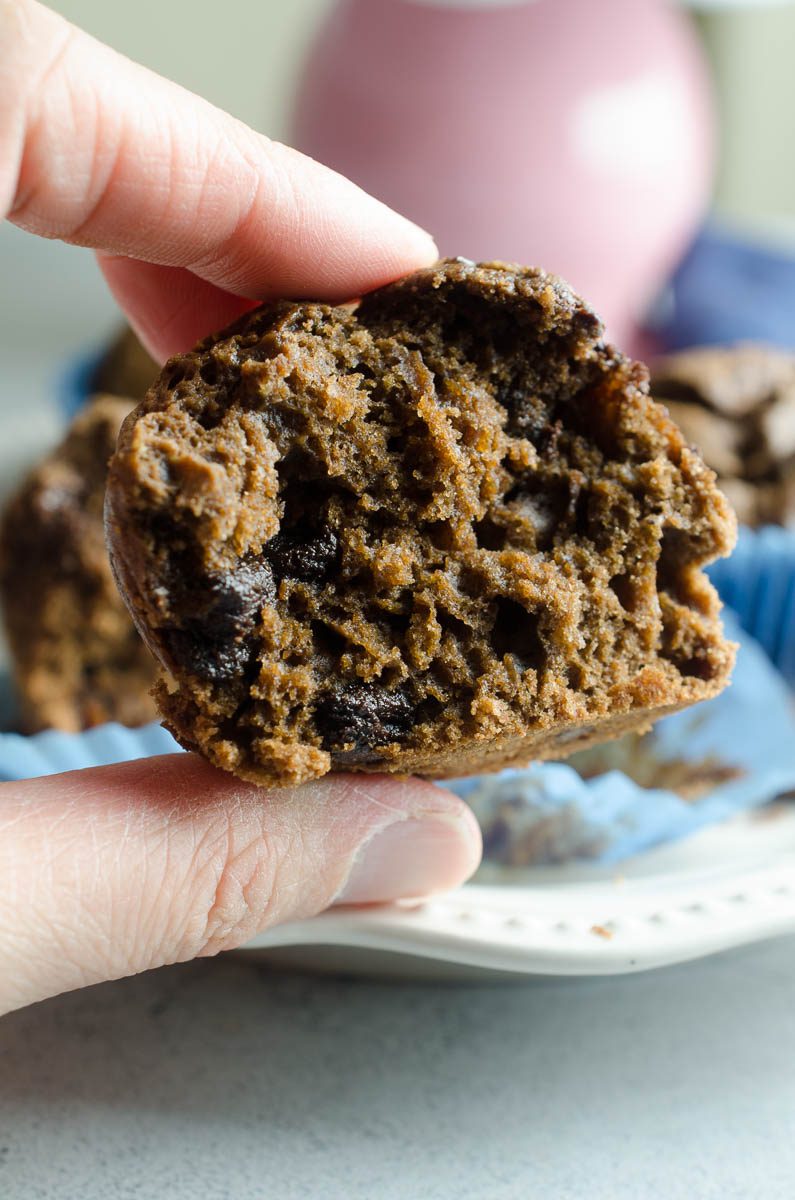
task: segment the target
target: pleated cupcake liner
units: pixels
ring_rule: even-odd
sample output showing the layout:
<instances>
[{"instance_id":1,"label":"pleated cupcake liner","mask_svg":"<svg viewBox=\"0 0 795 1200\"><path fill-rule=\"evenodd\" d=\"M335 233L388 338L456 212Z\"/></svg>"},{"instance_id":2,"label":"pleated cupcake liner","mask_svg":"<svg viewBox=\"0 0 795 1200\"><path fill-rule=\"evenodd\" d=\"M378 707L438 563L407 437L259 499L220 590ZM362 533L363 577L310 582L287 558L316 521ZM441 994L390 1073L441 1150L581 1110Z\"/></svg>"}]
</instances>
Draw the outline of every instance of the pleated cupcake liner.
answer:
<instances>
[{"instance_id":1,"label":"pleated cupcake liner","mask_svg":"<svg viewBox=\"0 0 795 1200\"><path fill-rule=\"evenodd\" d=\"M137 728L128 728L115 723L108 723L80 733L68 733L50 730L29 736L13 733L0 733L0 780L7 781L25 779L182 751L170 734L156 722Z\"/></svg>"},{"instance_id":2,"label":"pleated cupcake liner","mask_svg":"<svg viewBox=\"0 0 795 1200\"><path fill-rule=\"evenodd\" d=\"M712 564L708 572L724 602L735 614L742 629L756 640L789 684L795 686L795 531L778 527L770 526L759 530L741 529L736 547L731 556Z\"/></svg>"},{"instance_id":3,"label":"pleated cupcake liner","mask_svg":"<svg viewBox=\"0 0 795 1200\"><path fill-rule=\"evenodd\" d=\"M691 763L696 773L705 765L725 778L698 800L687 800L669 789L643 787L617 769L585 780L567 763L542 763L525 770L445 783L472 805L484 829L487 857L496 862L521 862L524 847L528 862L552 862L580 856L612 864L663 842L674 840L795 790L795 718L790 690L759 645L741 630L729 614L727 633L742 640L732 685L713 700L659 722L654 731L654 761L664 769L669 764ZM77 734L48 731L29 737L16 734L0 734L0 779L15 780L181 751L171 736L155 722L135 730L111 723Z\"/></svg>"},{"instance_id":4,"label":"pleated cupcake liner","mask_svg":"<svg viewBox=\"0 0 795 1200\"><path fill-rule=\"evenodd\" d=\"M471 804L483 828L487 858L508 865L555 862L581 856L611 864L667 841L671 841L795 791L795 710L790 690L761 647L741 629L731 614L727 614L727 634L741 642L732 684L716 698L659 721L645 743L646 750L631 757L644 758L663 779L671 774L718 780L703 795L691 800L666 787L644 787L619 770L612 769L585 779L569 763L544 763L490 777L473 778L445 784ZM606 746L604 760L609 767L611 751Z\"/></svg>"}]
</instances>

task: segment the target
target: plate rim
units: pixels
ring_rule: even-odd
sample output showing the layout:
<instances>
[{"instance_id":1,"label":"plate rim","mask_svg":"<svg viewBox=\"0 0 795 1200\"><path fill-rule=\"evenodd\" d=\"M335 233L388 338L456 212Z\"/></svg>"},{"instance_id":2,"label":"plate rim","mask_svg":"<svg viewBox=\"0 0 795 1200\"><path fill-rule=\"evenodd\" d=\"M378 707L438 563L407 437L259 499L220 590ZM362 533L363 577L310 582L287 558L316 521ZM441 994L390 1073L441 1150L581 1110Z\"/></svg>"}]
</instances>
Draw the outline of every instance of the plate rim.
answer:
<instances>
[{"instance_id":1,"label":"plate rim","mask_svg":"<svg viewBox=\"0 0 795 1200\"><path fill-rule=\"evenodd\" d=\"M788 805L774 822L759 821L758 814L743 814L725 826L717 826L656 852L666 869L656 876L643 873L631 878L632 860L614 869L612 878L581 863L579 880L572 879L578 869L567 863L551 884L549 868L539 872L541 882L511 885L473 882L451 892L412 902L361 908L331 908L312 918L276 927L250 940L241 950L263 952L291 947L337 947L344 970L345 948L423 959L516 976L591 976L628 974L692 960L795 931L795 806ZM741 845L782 839L781 850L764 863L749 866L726 861L722 871L671 870L678 848L697 864L700 856L706 864L728 835ZM649 852L636 861L647 868Z\"/></svg>"}]
</instances>

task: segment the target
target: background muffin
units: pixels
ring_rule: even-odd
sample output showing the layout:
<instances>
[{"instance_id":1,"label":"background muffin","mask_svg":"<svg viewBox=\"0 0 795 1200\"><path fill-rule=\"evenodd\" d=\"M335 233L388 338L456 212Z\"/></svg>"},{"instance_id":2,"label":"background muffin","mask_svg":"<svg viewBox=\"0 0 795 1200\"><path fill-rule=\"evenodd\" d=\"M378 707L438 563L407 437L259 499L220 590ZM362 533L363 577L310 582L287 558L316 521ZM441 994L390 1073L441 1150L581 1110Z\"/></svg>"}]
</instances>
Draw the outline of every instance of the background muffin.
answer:
<instances>
[{"instance_id":1,"label":"background muffin","mask_svg":"<svg viewBox=\"0 0 795 1200\"><path fill-rule=\"evenodd\" d=\"M741 522L753 526L769 523L795 527L795 355L772 347L748 343L725 347L711 346L684 351L659 360L652 371L652 394L666 407L687 438L697 446L709 466L715 471Z\"/></svg>"},{"instance_id":2,"label":"background muffin","mask_svg":"<svg viewBox=\"0 0 795 1200\"><path fill-rule=\"evenodd\" d=\"M114 584L104 542L103 509L107 464L121 423L134 402L111 396L97 396L90 400L76 418L62 443L30 472L5 509L0 527L0 597L20 708L20 721L27 733L50 727L72 732L113 719L129 726L145 723L156 715L148 690L155 676L154 662L136 632Z\"/></svg>"},{"instance_id":3,"label":"background muffin","mask_svg":"<svg viewBox=\"0 0 795 1200\"><path fill-rule=\"evenodd\" d=\"M90 388L93 393L104 393L131 399L138 403L158 374L159 368L131 328L125 326L120 329L103 354L91 377Z\"/></svg>"}]
</instances>

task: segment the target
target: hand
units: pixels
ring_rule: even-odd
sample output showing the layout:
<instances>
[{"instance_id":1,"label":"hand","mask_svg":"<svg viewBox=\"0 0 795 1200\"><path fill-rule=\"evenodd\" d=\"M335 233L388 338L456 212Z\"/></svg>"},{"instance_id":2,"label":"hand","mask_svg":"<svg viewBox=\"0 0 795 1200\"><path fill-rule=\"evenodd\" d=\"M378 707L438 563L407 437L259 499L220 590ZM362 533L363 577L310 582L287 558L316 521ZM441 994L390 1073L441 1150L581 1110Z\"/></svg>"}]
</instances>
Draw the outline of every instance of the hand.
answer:
<instances>
[{"instance_id":1,"label":"hand","mask_svg":"<svg viewBox=\"0 0 795 1200\"><path fill-rule=\"evenodd\" d=\"M263 791L216 770L193 755L177 755L0 786L0 1012L68 989L237 946L262 928L317 913L333 903L369 903L419 895L460 884L477 864L481 839L474 817L453 795L415 779L337 775L299 789ZM348 299L436 258L430 237L337 175L254 132L196 97L117 55L31 0L0 0L0 211L29 231L94 248L116 298L153 354L162 361L267 296Z\"/></svg>"},{"instance_id":2,"label":"hand","mask_svg":"<svg viewBox=\"0 0 795 1200\"><path fill-rule=\"evenodd\" d=\"M0 0L0 212L31 233L94 248L115 296L154 356L161 361L236 317L256 300L277 297L347 300L436 259L436 248L428 235L333 172L255 132L203 100L121 56L31 0Z\"/></svg>"}]
</instances>

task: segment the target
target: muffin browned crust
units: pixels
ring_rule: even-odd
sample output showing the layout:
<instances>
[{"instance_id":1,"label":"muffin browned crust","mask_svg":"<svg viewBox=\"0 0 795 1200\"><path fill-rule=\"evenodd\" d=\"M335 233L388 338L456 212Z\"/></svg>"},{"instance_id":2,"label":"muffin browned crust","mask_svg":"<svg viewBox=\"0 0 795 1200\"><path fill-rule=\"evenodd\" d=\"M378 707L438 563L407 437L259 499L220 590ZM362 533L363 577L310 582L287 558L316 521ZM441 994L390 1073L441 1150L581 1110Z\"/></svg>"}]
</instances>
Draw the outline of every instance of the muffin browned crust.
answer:
<instances>
[{"instance_id":1,"label":"muffin browned crust","mask_svg":"<svg viewBox=\"0 0 795 1200\"><path fill-rule=\"evenodd\" d=\"M90 401L75 420L63 443L29 474L4 511L0 533L0 592L24 730L31 732L50 727L72 732L110 720L134 726L155 718L156 711L149 693L157 666L136 631L115 586L106 551L102 516L106 471L120 425L133 402L102 395Z\"/></svg>"},{"instance_id":2,"label":"muffin browned crust","mask_svg":"<svg viewBox=\"0 0 795 1200\"><path fill-rule=\"evenodd\" d=\"M269 784L307 780L333 770L394 771L449 777L566 753L712 695L725 686L734 656L718 624L719 599L699 568L733 545L734 520L709 471L647 393L646 371L604 344L598 318L563 282L538 270L453 260L368 295L356 311L310 303L269 303L167 365L145 401L125 423L110 467L106 521L114 567L135 621L175 682L155 690L162 716L181 742L243 778Z\"/></svg>"}]
</instances>

